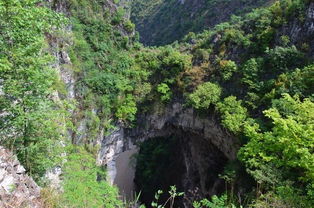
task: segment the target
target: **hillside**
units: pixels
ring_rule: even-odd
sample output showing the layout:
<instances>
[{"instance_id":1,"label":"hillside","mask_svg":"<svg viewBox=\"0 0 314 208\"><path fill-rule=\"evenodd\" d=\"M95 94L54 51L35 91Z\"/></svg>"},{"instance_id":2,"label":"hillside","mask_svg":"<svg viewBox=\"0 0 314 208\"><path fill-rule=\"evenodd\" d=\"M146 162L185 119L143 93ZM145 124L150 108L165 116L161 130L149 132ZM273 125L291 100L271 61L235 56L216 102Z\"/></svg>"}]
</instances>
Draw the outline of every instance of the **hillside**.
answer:
<instances>
[{"instance_id":1,"label":"hillside","mask_svg":"<svg viewBox=\"0 0 314 208\"><path fill-rule=\"evenodd\" d=\"M0 114L0 145L12 151L24 168L21 175L15 172L20 166L17 161L7 169L1 168L0 198L12 203L9 199L20 193L16 186L29 191L20 181L25 177L32 182L36 206L54 208L88 207L103 208L141 208L145 207L174 208L226 208L230 207L267 208L305 208L314 207L314 2L309 0L245 1L157 1L65 0L46 1L28 0L0 1ZM140 33L150 34L145 44L164 45L157 47L148 47L139 42L135 29L142 27ZM129 3L133 4L132 18L137 26L129 20ZM193 13L193 22L186 18ZM6 159L0 154L1 161L12 161ZM26 198L33 193L27 191Z\"/></svg>"},{"instance_id":2,"label":"hillside","mask_svg":"<svg viewBox=\"0 0 314 208\"><path fill-rule=\"evenodd\" d=\"M181 39L190 32L200 32L222 22L229 20L232 15L242 15L252 10L253 9L267 4L270 0L209 0L148 0L144 1L138 0L133 0L131 3L131 20L136 24L136 29L140 35L140 41L146 45L165 45Z\"/></svg>"}]
</instances>

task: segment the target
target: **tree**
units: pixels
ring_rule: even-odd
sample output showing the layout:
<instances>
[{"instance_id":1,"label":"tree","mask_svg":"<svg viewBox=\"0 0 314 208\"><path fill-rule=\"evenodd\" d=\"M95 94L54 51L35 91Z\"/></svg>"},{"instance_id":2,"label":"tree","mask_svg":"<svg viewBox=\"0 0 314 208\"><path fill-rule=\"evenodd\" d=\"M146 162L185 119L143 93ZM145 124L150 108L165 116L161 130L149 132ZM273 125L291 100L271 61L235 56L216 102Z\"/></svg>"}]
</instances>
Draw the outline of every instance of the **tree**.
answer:
<instances>
[{"instance_id":1,"label":"tree","mask_svg":"<svg viewBox=\"0 0 314 208\"><path fill-rule=\"evenodd\" d=\"M57 150L62 138L64 115L64 111L52 98L54 87L58 82L55 71L49 65L53 59L46 50L45 33L57 27L63 19L60 15L45 7L38 6L36 0L12 0L8 1L0 1L0 25L1 29L0 42L0 78L1 82L0 105L0 125L1 129L0 138L1 143L8 146L16 152L19 159L30 174L36 179L43 175L46 169L53 166L56 162L59 154Z\"/></svg>"},{"instance_id":2,"label":"tree","mask_svg":"<svg viewBox=\"0 0 314 208\"><path fill-rule=\"evenodd\" d=\"M238 101L235 96L230 96L226 98L221 102L217 103L216 108L221 114L223 126L230 130L232 132L236 134L242 132L242 128L246 119L247 119L247 109L241 106L242 102L242 100Z\"/></svg>"},{"instance_id":3,"label":"tree","mask_svg":"<svg viewBox=\"0 0 314 208\"><path fill-rule=\"evenodd\" d=\"M221 71L220 72L222 76L223 80L227 81L228 80L232 77L233 73L237 71L237 66L235 62L230 60L221 60L219 63L220 69Z\"/></svg>"},{"instance_id":4,"label":"tree","mask_svg":"<svg viewBox=\"0 0 314 208\"><path fill-rule=\"evenodd\" d=\"M217 103L219 101L220 97L222 91L220 86L218 84L210 83L212 82L207 82L198 86L196 90L191 94L189 95L189 99L193 107L197 109L205 109L209 108L210 105L213 104Z\"/></svg>"},{"instance_id":5,"label":"tree","mask_svg":"<svg viewBox=\"0 0 314 208\"><path fill-rule=\"evenodd\" d=\"M125 121L127 120L132 121L135 119L135 115L137 111L136 102L135 104L134 98L131 94L127 94L126 97L118 101L119 104L116 106L118 106L116 111L115 113L116 117L120 119Z\"/></svg>"},{"instance_id":6,"label":"tree","mask_svg":"<svg viewBox=\"0 0 314 208\"><path fill-rule=\"evenodd\" d=\"M67 159L67 161L64 166L64 177L63 186L64 190L63 197L64 203L67 207L80 208L100 208L104 207L109 208L115 208L120 207L122 203L118 199L118 193L117 189L109 185L104 179L104 173L101 168L96 166L96 162L95 158L82 147L71 147ZM98 177L101 180L97 180Z\"/></svg>"},{"instance_id":7,"label":"tree","mask_svg":"<svg viewBox=\"0 0 314 208\"><path fill-rule=\"evenodd\" d=\"M261 67L263 63L263 59L261 58L252 58L247 61L246 61L241 70L241 71L243 75L243 78L240 80L244 83L248 85L250 89L258 90L258 84L257 80L258 80L259 71L261 71Z\"/></svg>"},{"instance_id":8,"label":"tree","mask_svg":"<svg viewBox=\"0 0 314 208\"><path fill-rule=\"evenodd\" d=\"M287 47L282 47L278 46L273 49L270 49L266 50L267 55L266 59L266 63L268 63L267 69L271 72L285 72L291 69L301 66L306 62L304 54L298 50L295 46Z\"/></svg>"},{"instance_id":9,"label":"tree","mask_svg":"<svg viewBox=\"0 0 314 208\"><path fill-rule=\"evenodd\" d=\"M171 90L167 84L166 83L162 83L157 86L157 90L161 95L160 97L161 101L166 102L170 100L171 98L171 94L172 96Z\"/></svg>"},{"instance_id":10,"label":"tree","mask_svg":"<svg viewBox=\"0 0 314 208\"><path fill-rule=\"evenodd\" d=\"M308 184L308 193L312 194L314 179L314 103L309 99L305 99L302 101L297 97L292 97L287 94L283 94L283 98L273 101L273 107L268 110L264 111L265 116L273 121L273 126L270 131L264 131L263 133L257 124L245 126L244 133L250 140L239 152L239 157L246 165L248 169L253 171L259 169L265 165L272 165L283 173L283 177L290 180Z\"/></svg>"}]
</instances>

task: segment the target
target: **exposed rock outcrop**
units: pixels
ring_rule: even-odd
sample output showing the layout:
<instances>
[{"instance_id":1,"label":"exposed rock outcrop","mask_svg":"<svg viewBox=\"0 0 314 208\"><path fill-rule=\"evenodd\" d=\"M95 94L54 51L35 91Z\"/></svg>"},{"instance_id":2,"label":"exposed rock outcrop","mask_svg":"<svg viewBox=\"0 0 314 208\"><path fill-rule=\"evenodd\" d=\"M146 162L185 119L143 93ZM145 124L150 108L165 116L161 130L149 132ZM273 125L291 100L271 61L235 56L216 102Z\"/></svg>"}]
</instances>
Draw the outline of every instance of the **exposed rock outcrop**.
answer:
<instances>
[{"instance_id":1,"label":"exposed rock outcrop","mask_svg":"<svg viewBox=\"0 0 314 208\"><path fill-rule=\"evenodd\" d=\"M295 45L300 45L300 46L306 43L308 44L305 51L308 52L311 57L313 57L314 55L314 41L313 37L314 33L314 2L311 2L308 7L305 14L304 19L302 20L296 18L292 21L289 22L289 23L282 26L277 34L276 41L279 42L282 35L284 35L288 36L291 42Z\"/></svg>"},{"instance_id":2,"label":"exposed rock outcrop","mask_svg":"<svg viewBox=\"0 0 314 208\"><path fill-rule=\"evenodd\" d=\"M0 207L5 208L13 208L11 207L18 208L22 207L25 208L38 208L43 207L40 197L40 189L38 185L34 182L32 178L27 175L23 166L21 166L19 162L16 158L11 152L0 146Z\"/></svg>"}]
</instances>

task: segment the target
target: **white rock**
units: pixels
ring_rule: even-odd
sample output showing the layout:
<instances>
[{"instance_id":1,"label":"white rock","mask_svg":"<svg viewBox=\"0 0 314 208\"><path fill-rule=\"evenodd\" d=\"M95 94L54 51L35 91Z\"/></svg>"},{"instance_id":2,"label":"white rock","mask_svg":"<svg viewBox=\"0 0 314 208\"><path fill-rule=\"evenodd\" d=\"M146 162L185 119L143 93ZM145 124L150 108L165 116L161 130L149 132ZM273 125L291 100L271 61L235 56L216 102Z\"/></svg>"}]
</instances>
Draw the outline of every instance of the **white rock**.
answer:
<instances>
[{"instance_id":1,"label":"white rock","mask_svg":"<svg viewBox=\"0 0 314 208\"><path fill-rule=\"evenodd\" d=\"M6 175L0 184L0 188L1 187L8 193L10 193L15 186L15 180L13 176L11 175Z\"/></svg>"},{"instance_id":2,"label":"white rock","mask_svg":"<svg viewBox=\"0 0 314 208\"><path fill-rule=\"evenodd\" d=\"M24 167L20 165L18 165L16 171L17 174L21 174L26 172L24 171L26 171Z\"/></svg>"}]
</instances>

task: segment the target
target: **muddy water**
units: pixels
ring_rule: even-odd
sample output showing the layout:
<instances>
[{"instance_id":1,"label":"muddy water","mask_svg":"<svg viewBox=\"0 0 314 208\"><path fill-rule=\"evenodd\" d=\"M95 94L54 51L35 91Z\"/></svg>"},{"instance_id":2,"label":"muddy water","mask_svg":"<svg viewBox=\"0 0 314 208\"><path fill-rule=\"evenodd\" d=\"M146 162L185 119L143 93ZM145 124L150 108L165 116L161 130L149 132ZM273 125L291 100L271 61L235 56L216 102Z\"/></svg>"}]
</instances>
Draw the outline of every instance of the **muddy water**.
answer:
<instances>
[{"instance_id":1,"label":"muddy water","mask_svg":"<svg viewBox=\"0 0 314 208\"><path fill-rule=\"evenodd\" d=\"M120 193L125 199L125 200L129 201L134 199L135 194L134 190L135 190L134 184L135 170L135 161L133 157L136 152L137 154L138 150L137 149L133 149L122 153L116 158L116 176L114 180L114 184L119 188Z\"/></svg>"}]
</instances>

